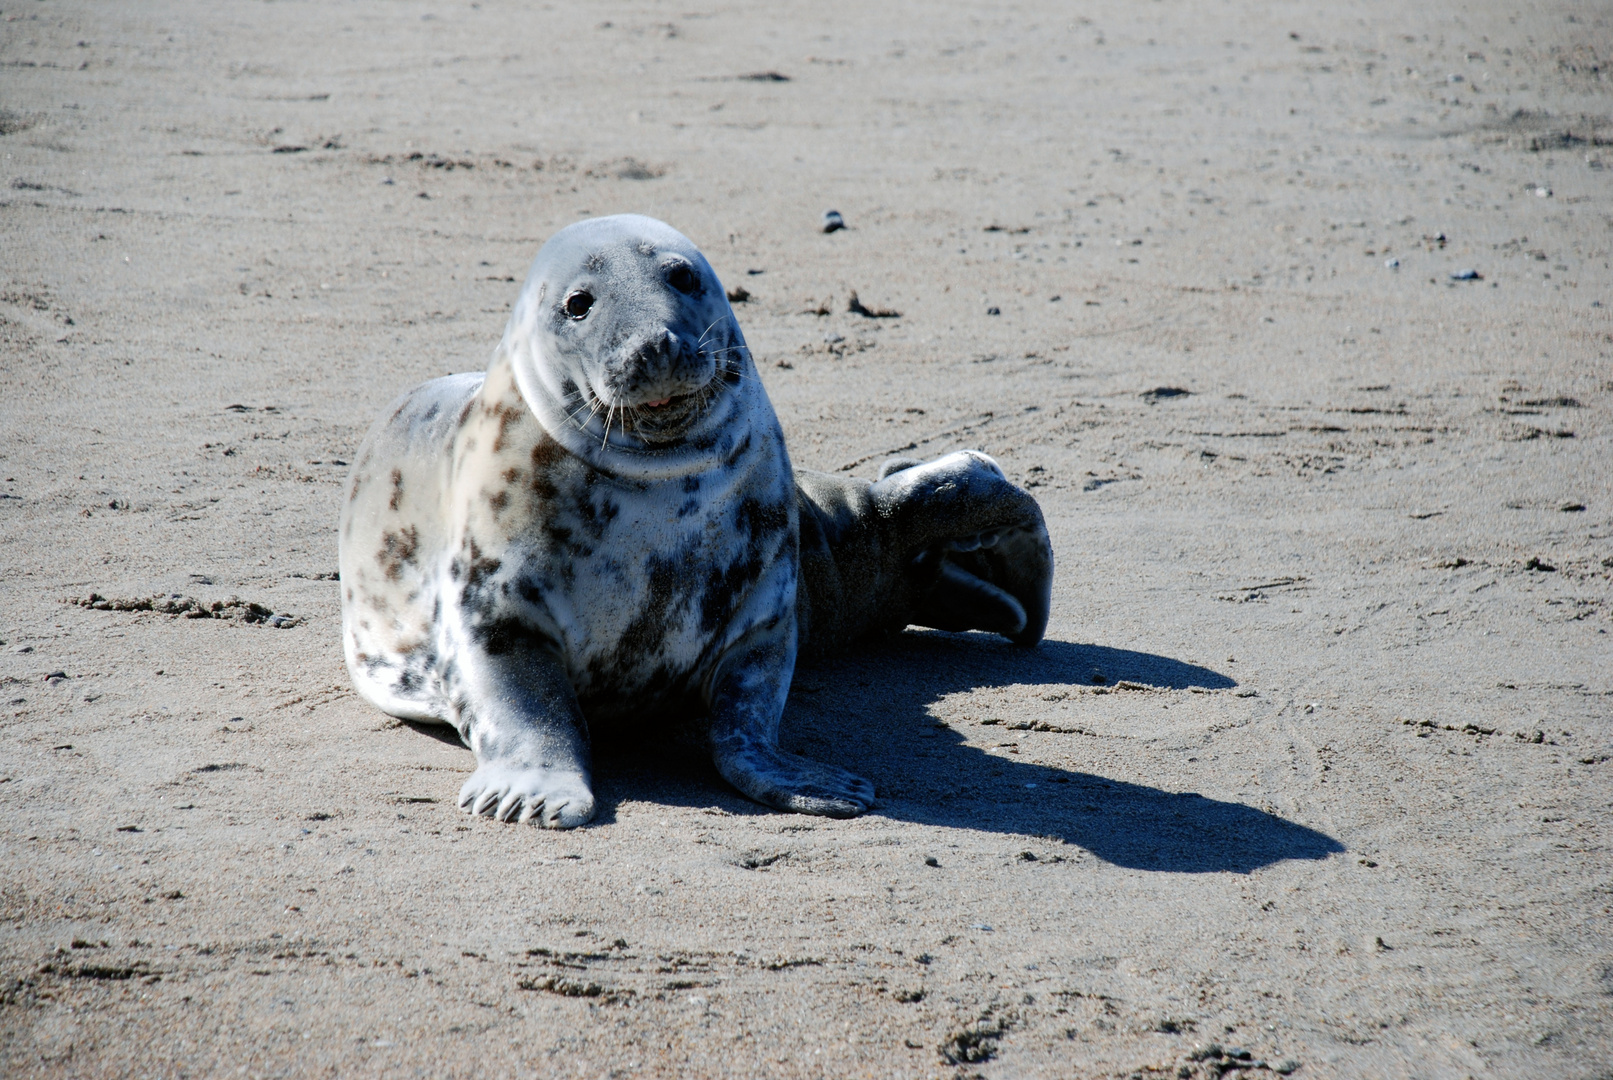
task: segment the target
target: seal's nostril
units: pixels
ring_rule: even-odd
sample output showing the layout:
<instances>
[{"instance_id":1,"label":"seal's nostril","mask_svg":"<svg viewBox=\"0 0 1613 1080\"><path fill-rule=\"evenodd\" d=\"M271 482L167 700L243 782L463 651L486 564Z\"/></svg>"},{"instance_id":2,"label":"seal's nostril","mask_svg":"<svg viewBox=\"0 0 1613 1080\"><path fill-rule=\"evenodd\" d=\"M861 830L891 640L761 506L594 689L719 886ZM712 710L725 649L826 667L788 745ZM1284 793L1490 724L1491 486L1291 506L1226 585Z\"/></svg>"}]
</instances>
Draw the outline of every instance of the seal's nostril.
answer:
<instances>
[{"instance_id":1,"label":"seal's nostril","mask_svg":"<svg viewBox=\"0 0 1613 1080\"><path fill-rule=\"evenodd\" d=\"M631 351L632 360L641 366L659 367L676 354L677 339L669 330L661 334L649 337Z\"/></svg>"}]
</instances>

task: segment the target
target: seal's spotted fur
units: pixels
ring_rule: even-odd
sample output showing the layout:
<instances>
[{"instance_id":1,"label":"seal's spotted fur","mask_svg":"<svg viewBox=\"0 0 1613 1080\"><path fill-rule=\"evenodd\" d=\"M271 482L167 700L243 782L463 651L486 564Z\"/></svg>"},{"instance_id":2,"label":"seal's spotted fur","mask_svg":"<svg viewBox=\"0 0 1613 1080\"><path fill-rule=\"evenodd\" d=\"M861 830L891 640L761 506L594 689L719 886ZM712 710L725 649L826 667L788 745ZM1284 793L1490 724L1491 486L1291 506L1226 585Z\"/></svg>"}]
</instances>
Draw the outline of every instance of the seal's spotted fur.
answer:
<instances>
[{"instance_id":1,"label":"seal's spotted fur","mask_svg":"<svg viewBox=\"0 0 1613 1080\"><path fill-rule=\"evenodd\" d=\"M952 629L986 627L1033 645L1045 626L1052 557L1038 509L984 454L955 454L924 466L903 461L876 484L818 474L793 475L778 424L716 275L690 241L658 221L625 215L578 223L553 237L536 259L488 373L435 379L406 394L368 435L356 461L340 527L344 643L349 670L363 695L393 716L453 724L477 756L479 766L460 794L471 812L571 827L590 818L589 723L705 717L718 771L745 794L781 809L838 816L862 813L874 800L868 780L779 750L775 739L798 648L808 629L814 654L871 630L916 622Z\"/></svg>"}]
</instances>

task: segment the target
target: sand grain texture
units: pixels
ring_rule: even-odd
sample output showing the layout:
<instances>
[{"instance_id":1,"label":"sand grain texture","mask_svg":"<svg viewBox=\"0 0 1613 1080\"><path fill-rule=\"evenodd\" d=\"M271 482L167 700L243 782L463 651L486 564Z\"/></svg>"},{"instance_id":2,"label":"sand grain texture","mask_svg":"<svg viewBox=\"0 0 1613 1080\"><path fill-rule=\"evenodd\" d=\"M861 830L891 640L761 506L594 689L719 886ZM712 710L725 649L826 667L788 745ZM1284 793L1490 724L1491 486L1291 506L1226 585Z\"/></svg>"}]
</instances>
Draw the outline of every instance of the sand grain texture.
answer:
<instances>
[{"instance_id":1,"label":"sand grain texture","mask_svg":"<svg viewBox=\"0 0 1613 1080\"><path fill-rule=\"evenodd\" d=\"M1259 1061L1302 1077L1604 1077L1613 1059L1608 806L1613 786L1613 381L1611 17L1595 4L784 4L737 7L427 3L104 4L13 0L0 17L0 1046L5 1076L1218 1076ZM730 289L799 465L871 475L886 455L982 447L1042 500L1059 563L1048 642L1032 654L977 635L910 633L796 674L786 744L874 778L881 808L844 823L770 813L729 791L696 751L677 744L603 754L596 824L564 835L467 819L453 806L469 751L383 717L353 694L341 665L334 526L348 460L382 405L422 378L485 366L529 261L548 234L580 216L625 211L658 215L699 242Z\"/></svg>"}]
</instances>

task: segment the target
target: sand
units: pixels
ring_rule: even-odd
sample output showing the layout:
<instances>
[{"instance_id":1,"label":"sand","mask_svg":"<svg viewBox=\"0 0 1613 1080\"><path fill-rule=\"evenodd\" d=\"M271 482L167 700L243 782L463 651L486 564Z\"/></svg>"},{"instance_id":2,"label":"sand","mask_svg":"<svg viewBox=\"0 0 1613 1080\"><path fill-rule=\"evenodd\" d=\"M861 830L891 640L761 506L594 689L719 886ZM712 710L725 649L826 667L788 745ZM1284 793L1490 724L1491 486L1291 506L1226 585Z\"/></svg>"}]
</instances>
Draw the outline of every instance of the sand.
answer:
<instances>
[{"instance_id":1,"label":"sand","mask_svg":"<svg viewBox=\"0 0 1613 1080\"><path fill-rule=\"evenodd\" d=\"M86 3L8 0L0 14L0 1026L0 1071L9 1076L1107 1077L1138 1076L1606 1077L1613 1060L1613 868L1608 855L1613 743L1613 197L1609 12L1594 4L924 4ZM912 631L796 674L785 744L872 777L881 805L851 822L774 814L739 797L687 743L600 748L597 821L567 834L470 819L454 805L471 753L378 713L350 689L340 657L335 527L347 461L383 404L420 379L485 366L531 258L548 234L579 217L625 210L660 216L699 242L730 289L799 466L871 475L886 455L982 447L1042 501L1058 561L1049 639L1034 653L985 636Z\"/></svg>"}]
</instances>

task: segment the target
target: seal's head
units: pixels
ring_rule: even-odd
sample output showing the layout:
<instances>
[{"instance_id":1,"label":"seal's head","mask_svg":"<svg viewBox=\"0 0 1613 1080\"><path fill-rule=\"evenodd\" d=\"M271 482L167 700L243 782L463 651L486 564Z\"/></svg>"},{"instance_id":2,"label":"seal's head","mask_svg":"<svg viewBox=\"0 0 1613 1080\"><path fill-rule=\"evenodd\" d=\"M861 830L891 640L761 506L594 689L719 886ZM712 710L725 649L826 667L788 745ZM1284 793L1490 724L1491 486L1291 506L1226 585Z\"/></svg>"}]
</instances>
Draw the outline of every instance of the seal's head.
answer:
<instances>
[{"instance_id":1,"label":"seal's head","mask_svg":"<svg viewBox=\"0 0 1613 1080\"><path fill-rule=\"evenodd\" d=\"M749 406L747 387L757 385L750 357L720 282L702 254L688 238L660 221L639 215L620 215L577 222L554 235L536 256L502 341L527 404L555 439L608 471L642 475L683 471L714 454L723 454L724 432Z\"/></svg>"}]
</instances>

